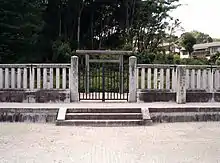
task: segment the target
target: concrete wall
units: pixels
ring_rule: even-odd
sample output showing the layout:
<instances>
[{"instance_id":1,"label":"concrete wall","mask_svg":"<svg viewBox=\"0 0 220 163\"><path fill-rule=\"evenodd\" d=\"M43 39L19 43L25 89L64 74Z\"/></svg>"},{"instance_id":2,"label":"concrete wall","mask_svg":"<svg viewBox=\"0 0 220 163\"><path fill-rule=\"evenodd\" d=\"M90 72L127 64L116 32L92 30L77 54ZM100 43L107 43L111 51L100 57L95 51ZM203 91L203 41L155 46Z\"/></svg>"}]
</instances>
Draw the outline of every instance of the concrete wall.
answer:
<instances>
[{"instance_id":1,"label":"concrete wall","mask_svg":"<svg viewBox=\"0 0 220 163\"><path fill-rule=\"evenodd\" d=\"M176 102L176 93L168 90L164 91L165 90L140 90L138 93L138 100L142 102L168 102L173 101L171 102ZM211 93L201 90L187 90L186 95L186 102L220 102L220 91L218 92Z\"/></svg>"},{"instance_id":2,"label":"concrete wall","mask_svg":"<svg viewBox=\"0 0 220 163\"><path fill-rule=\"evenodd\" d=\"M4 90L0 90L0 102L15 102L34 103L47 103L51 102L56 103L66 103L70 102L70 91L66 90L40 90L32 91L22 90L12 89L8 90L2 89Z\"/></svg>"},{"instance_id":3,"label":"concrete wall","mask_svg":"<svg viewBox=\"0 0 220 163\"><path fill-rule=\"evenodd\" d=\"M59 109L57 108L43 108L45 109L39 108L1 108L0 111L0 122L25 122L44 123L55 123Z\"/></svg>"}]
</instances>

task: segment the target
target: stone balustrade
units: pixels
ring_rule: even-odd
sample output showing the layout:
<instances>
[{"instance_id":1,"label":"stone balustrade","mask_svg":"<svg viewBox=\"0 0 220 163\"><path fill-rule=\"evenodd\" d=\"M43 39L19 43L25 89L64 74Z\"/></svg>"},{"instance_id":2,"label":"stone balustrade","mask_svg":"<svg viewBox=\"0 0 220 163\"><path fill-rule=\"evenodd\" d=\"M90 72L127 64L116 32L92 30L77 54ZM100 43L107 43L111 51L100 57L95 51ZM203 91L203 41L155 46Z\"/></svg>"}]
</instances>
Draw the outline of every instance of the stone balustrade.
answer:
<instances>
[{"instance_id":1,"label":"stone balustrade","mask_svg":"<svg viewBox=\"0 0 220 163\"><path fill-rule=\"evenodd\" d=\"M70 102L70 70L71 64L0 64L0 102L26 102L30 103L35 102Z\"/></svg>"},{"instance_id":2,"label":"stone balustrade","mask_svg":"<svg viewBox=\"0 0 220 163\"><path fill-rule=\"evenodd\" d=\"M153 64L138 64L137 69L137 88L139 89L158 90L169 90L174 92L176 89L176 67L175 65L171 65Z\"/></svg>"},{"instance_id":3,"label":"stone balustrade","mask_svg":"<svg viewBox=\"0 0 220 163\"><path fill-rule=\"evenodd\" d=\"M177 103L194 102L209 102L211 101L220 102L220 66L202 65L173 65L151 64L137 64L137 58L133 56L129 60L129 102L136 102L137 100L147 102L177 101ZM79 100L78 83L79 85L78 76L78 57L74 56L71 59L71 64L0 64L0 102L69 102L78 102Z\"/></svg>"},{"instance_id":4,"label":"stone balustrade","mask_svg":"<svg viewBox=\"0 0 220 163\"><path fill-rule=\"evenodd\" d=\"M220 66L202 65L185 65L185 66L153 64L137 64L137 87L139 95L139 99L146 102L163 101L179 101L181 93L177 91L185 92L185 95L181 94L185 99L177 103L194 102L201 102L216 101L220 101ZM181 76L179 73L183 71L177 71L177 67L183 67L184 71Z\"/></svg>"},{"instance_id":5,"label":"stone balustrade","mask_svg":"<svg viewBox=\"0 0 220 163\"><path fill-rule=\"evenodd\" d=\"M186 89L191 90L204 90L208 92L218 91L220 88L220 66L201 65L188 65L190 66L186 66Z\"/></svg>"},{"instance_id":6,"label":"stone balustrade","mask_svg":"<svg viewBox=\"0 0 220 163\"><path fill-rule=\"evenodd\" d=\"M69 88L69 83L70 64L0 64L0 89L20 89L27 90L58 89L56 90L62 89L64 90Z\"/></svg>"}]
</instances>

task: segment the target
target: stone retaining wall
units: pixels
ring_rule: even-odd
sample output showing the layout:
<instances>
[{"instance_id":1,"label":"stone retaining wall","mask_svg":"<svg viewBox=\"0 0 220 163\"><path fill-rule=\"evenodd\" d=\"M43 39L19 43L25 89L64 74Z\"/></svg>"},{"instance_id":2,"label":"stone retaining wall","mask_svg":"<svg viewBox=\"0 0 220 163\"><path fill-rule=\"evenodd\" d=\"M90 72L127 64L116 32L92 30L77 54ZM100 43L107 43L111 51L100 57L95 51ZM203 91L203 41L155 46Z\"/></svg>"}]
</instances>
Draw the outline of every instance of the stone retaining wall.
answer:
<instances>
[{"instance_id":1,"label":"stone retaining wall","mask_svg":"<svg viewBox=\"0 0 220 163\"><path fill-rule=\"evenodd\" d=\"M149 110L152 121L156 123L176 122L193 122L212 121L220 121L220 108L202 108L193 107L189 108L162 108L164 109L158 108L150 108Z\"/></svg>"},{"instance_id":2,"label":"stone retaining wall","mask_svg":"<svg viewBox=\"0 0 220 163\"><path fill-rule=\"evenodd\" d=\"M3 89L5 90L0 90L0 102L15 102L34 103L46 103L50 102L57 103L69 103L70 101L70 91L64 90L43 90L29 91L25 90L9 89L7 90Z\"/></svg>"},{"instance_id":3,"label":"stone retaining wall","mask_svg":"<svg viewBox=\"0 0 220 163\"><path fill-rule=\"evenodd\" d=\"M220 121L220 107L218 108L212 108L210 107L206 108L192 107L189 107L185 108L149 108L150 117L154 123L178 122L193 122L212 121ZM57 108L5 108L1 108L0 111L0 122L23 122L42 123L55 123L59 109Z\"/></svg>"},{"instance_id":4,"label":"stone retaining wall","mask_svg":"<svg viewBox=\"0 0 220 163\"><path fill-rule=\"evenodd\" d=\"M0 122L36 122L47 123L55 123L59 109L57 108L47 108L49 109L43 108L45 109L39 108L1 108L0 111Z\"/></svg>"},{"instance_id":5,"label":"stone retaining wall","mask_svg":"<svg viewBox=\"0 0 220 163\"><path fill-rule=\"evenodd\" d=\"M142 91L138 92L138 99L139 101L148 102L171 102L169 101L175 102L176 100L176 93L168 90L140 90ZM220 92L209 93L205 91L201 90L194 90L196 91L191 90L187 90L186 95L186 102L220 102Z\"/></svg>"}]
</instances>

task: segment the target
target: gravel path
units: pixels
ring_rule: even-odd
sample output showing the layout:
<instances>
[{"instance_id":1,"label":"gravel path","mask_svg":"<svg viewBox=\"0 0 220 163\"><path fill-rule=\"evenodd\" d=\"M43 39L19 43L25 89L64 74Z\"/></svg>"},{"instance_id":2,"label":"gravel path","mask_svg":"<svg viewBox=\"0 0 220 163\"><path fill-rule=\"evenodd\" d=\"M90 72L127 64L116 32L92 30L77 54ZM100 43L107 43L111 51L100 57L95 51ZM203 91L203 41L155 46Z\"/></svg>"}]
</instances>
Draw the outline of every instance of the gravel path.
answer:
<instances>
[{"instance_id":1,"label":"gravel path","mask_svg":"<svg viewBox=\"0 0 220 163\"><path fill-rule=\"evenodd\" d=\"M52 124L38 124L16 123L0 123L0 163L181 163L215 163L220 162L220 123L207 122L209 123L184 123L158 124L153 126L139 127L59 127Z\"/></svg>"}]
</instances>

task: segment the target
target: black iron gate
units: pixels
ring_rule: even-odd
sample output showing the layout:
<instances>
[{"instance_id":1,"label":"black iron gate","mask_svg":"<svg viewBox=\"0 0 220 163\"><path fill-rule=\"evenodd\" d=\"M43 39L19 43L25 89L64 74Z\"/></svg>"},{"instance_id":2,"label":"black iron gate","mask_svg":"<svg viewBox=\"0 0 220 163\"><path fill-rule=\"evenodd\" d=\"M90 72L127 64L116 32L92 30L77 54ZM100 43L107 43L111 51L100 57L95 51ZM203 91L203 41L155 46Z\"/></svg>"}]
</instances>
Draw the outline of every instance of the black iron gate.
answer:
<instances>
[{"instance_id":1,"label":"black iron gate","mask_svg":"<svg viewBox=\"0 0 220 163\"><path fill-rule=\"evenodd\" d=\"M120 62L113 62L106 60L105 61L101 60L96 60L96 62L93 62L86 65L85 61L85 57L83 58L81 57L79 61L79 99L82 100L100 100L104 101L109 100L128 100L129 84L129 72L128 59L125 59L123 64L120 64Z\"/></svg>"}]
</instances>

